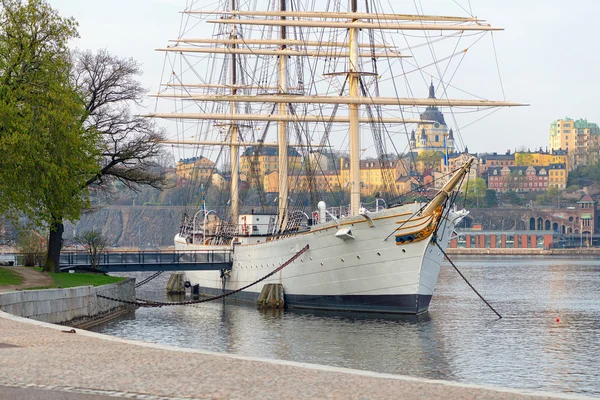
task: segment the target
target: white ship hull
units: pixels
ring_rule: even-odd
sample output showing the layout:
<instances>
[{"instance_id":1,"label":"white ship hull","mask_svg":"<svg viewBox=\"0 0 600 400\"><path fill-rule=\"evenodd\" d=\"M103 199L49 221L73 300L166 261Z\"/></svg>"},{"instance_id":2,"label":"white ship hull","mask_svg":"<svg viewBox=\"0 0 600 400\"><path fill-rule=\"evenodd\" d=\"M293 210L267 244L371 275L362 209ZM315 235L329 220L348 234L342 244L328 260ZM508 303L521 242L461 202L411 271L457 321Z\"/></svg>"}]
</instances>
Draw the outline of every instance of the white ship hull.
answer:
<instances>
[{"instance_id":1,"label":"white ship hull","mask_svg":"<svg viewBox=\"0 0 600 400\"><path fill-rule=\"evenodd\" d=\"M265 283L280 283L284 286L286 306L295 308L417 314L427 311L435 288L443 256L435 241L445 250L448 244L456 222L461 215L451 211L437 216L413 217L420 208L420 204L409 204L401 207L370 213L368 218L359 215L341 220L339 228L334 221L314 226L310 231L265 242L265 237L241 237L233 250L233 266L225 280L225 291L236 290L260 279L290 259L308 244L309 249L292 263L271 277L235 295L237 299L255 303ZM187 275L192 285L199 284L201 293L207 295L223 294L223 280L219 271L187 271ZM175 239L176 250L205 250L223 248L219 246L208 246L189 244L179 234ZM350 228L352 237L343 239L335 236L338 231ZM438 236L432 240L436 231Z\"/></svg>"}]
</instances>

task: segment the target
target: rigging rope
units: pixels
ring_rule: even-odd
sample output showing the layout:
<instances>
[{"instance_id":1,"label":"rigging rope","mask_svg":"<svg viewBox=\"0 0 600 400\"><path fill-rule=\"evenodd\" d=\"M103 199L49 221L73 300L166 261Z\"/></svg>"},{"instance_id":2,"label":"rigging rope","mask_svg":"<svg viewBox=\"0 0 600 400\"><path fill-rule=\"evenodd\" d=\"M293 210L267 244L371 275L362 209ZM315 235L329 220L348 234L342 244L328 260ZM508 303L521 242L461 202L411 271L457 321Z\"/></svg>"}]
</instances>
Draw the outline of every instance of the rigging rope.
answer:
<instances>
[{"instance_id":1,"label":"rigging rope","mask_svg":"<svg viewBox=\"0 0 600 400\"><path fill-rule=\"evenodd\" d=\"M461 272L447 254L437 241L436 240L436 244L442 253L451 265L458 273L461 277L477 295L497 316L498 316L500 320L502 317L489 303L474 287Z\"/></svg>"}]
</instances>

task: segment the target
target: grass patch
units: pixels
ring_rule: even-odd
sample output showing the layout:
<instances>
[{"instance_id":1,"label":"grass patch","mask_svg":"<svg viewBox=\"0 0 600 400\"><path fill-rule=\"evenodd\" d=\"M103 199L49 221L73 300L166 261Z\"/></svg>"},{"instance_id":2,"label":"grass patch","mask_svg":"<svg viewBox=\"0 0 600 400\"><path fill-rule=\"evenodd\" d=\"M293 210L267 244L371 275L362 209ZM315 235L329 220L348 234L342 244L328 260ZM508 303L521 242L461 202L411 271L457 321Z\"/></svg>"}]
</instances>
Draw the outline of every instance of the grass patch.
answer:
<instances>
[{"instance_id":1,"label":"grass patch","mask_svg":"<svg viewBox=\"0 0 600 400\"><path fill-rule=\"evenodd\" d=\"M54 288L67 288L81 286L100 286L120 282L126 279L125 277L117 277L99 274L77 273L46 273L54 280L54 284L49 286L43 287L28 288L27 290L34 290Z\"/></svg>"},{"instance_id":2,"label":"grass patch","mask_svg":"<svg viewBox=\"0 0 600 400\"><path fill-rule=\"evenodd\" d=\"M9 269L4 268L0 268L0 286L18 285L22 283L23 282L23 278L17 273Z\"/></svg>"}]
</instances>

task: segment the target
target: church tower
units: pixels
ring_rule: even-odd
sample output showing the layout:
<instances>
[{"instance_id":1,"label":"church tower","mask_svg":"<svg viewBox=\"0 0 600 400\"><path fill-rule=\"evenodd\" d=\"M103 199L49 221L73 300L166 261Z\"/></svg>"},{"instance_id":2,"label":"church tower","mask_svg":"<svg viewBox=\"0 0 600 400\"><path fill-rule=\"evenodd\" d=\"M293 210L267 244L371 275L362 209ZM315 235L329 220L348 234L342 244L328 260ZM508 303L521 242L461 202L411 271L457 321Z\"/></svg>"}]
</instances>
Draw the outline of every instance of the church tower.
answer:
<instances>
[{"instance_id":1,"label":"church tower","mask_svg":"<svg viewBox=\"0 0 600 400\"><path fill-rule=\"evenodd\" d=\"M418 124L416 132L420 132L419 140L414 147L419 154L426 151L431 151L446 152L450 153L454 152L455 143L454 139L453 132L449 132L443 114L437 106L428 106L423 113L419 114L422 122ZM432 82L429 88L429 94L428 98L432 99L436 99L435 91L435 87Z\"/></svg>"}]
</instances>

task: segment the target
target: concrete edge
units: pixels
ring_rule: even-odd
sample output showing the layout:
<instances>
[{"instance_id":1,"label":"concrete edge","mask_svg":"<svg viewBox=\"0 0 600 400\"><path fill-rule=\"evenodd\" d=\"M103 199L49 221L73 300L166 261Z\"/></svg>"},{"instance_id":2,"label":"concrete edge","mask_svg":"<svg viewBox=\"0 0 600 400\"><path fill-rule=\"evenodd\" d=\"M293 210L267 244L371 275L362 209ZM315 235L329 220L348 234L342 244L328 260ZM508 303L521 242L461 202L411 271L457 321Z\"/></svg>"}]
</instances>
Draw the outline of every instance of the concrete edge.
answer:
<instances>
[{"instance_id":1,"label":"concrete edge","mask_svg":"<svg viewBox=\"0 0 600 400\"><path fill-rule=\"evenodd\" d=\"M78 329L76 333L83 336L97 339L162 350L206 355L244 361L261 362L277 365L284 365L318 371L340 373L380 379L389 379L430 384L435 384L454 387L473 389L479 389L504 393L523 395L533 397L552 397L557 399L578 400L594 398L580 395L551 392L533 391L456 382L383 373L359 370L347 368L291 361L270 359L244 356L227 353L212 352L204 350L184 348L127 339ZM0 318L16 322L29 324L44 328L63 331L65 326L53 324L16 316L0 310Z\"/></svg>"}]
</instances>

